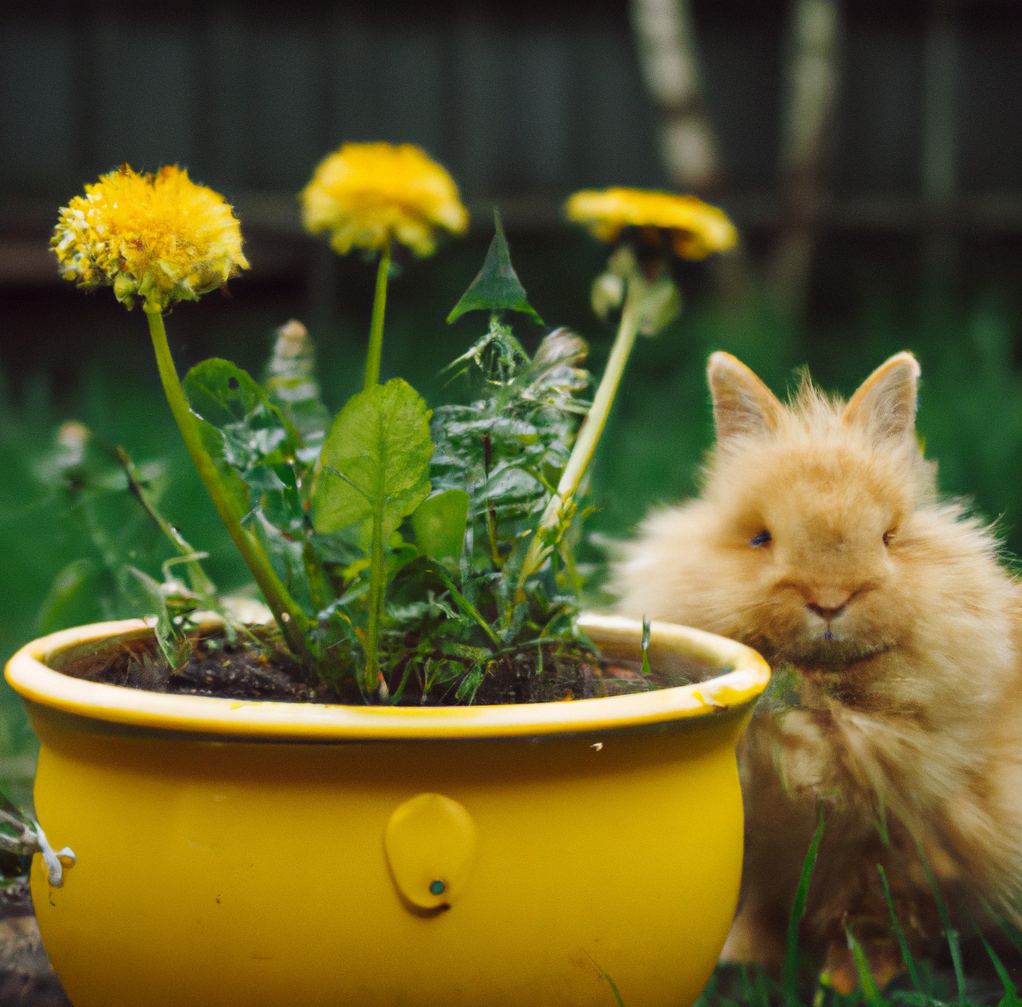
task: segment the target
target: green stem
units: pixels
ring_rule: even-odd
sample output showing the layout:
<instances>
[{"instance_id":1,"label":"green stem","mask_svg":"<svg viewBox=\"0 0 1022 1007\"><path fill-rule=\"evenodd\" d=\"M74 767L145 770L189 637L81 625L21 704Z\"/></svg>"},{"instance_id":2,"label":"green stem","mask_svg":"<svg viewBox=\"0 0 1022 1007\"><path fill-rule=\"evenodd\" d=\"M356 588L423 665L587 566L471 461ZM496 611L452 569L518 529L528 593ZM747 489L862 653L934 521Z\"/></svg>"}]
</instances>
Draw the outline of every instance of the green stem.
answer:
<instances>
[{"instance_id":1,"label":"green stem","mask_svg":"<svg viewBox=\"0 0 1022 1007\"><path fill-rule=\"evenodd\" d=\"M308 620L277 576L259 539L241 524L242 515L223 483L215 463L203 443L195 415L190 408L170 353L162 316L159 311L146 311L160 375L166 397L193 461L229 534L250 569L270 608L291 651L303 664L311 665L314 660L302 632L308 625Z\"/></svg>"},{"instance_id":2,"label":"green stem","mask_svg":"<svg viewBox=\"0 0 1022 1007\"><path fill-rule=\"evenodd\" d=\"M129 454L122 446L118 445L113 450L126 475L130 490L149 516L185 559L192 590L207 602L213 602L217 595L217 588L205 572L200 562L195 557L197 550L188 543L180 533L162 514L151 499L142 477Z\"/></svg>"},{"instance_id":3,"label":"green stem","mask_svg":"<svg viewBox=\"0 0 1022 1007\"><path fill-rule=\"evenodd\" d=\"M374 511L370 559L369 616L367 632L364 690L368 696L376 690L379 673L378 656L380 623L382 614L385 586L385 564L383 534L383 507L377 507Z\"/></svg>"},{"instance_id":4,"label":"green stem","mask_svg":"<svg viewBox=\"0 0 1022 1007\"><path fill-rule=\"evenodd\" d=\"M587 417L582 426L557 488L541 519L520 572L517 594L521 595L526 580L540 568L555 546L561 535L555 531L572 513L575 496L604 428L637 335L641 304L647 289L646 283L637 273L627 279L627 293L618 330L607 365Z\"/></svg>"},{"instance_id":5,"label":"green stem","mask_svg":"<svg viewBox=\"0 0 1022 1007\"><path fill-rule=\"evenodd\" d=\"M391 258L392 237L388 236L382 250L377 274L369 342L366 360L364 390L368 390L379 381L382 350L382 344L388 277Z\"/></svg>"},{"instance_id":6,"label":"green stem","mask_svg":"<svg viewBox=\"0 0 1022 1007\"><path fill-rule=\"evenodd\" d=\"M380 627L385 589L385 564L382 519L382 508L375 508L374 513L370 558L369 616L366 645L366 666L364 674L364 690L368 696L376 690L379 673L378 656ZM378 383L381 364L383 332L392 241L389 234L382 249L378 266L369 341L366 360L364 390L368 391Z\"/></svg>"}]
</instances>

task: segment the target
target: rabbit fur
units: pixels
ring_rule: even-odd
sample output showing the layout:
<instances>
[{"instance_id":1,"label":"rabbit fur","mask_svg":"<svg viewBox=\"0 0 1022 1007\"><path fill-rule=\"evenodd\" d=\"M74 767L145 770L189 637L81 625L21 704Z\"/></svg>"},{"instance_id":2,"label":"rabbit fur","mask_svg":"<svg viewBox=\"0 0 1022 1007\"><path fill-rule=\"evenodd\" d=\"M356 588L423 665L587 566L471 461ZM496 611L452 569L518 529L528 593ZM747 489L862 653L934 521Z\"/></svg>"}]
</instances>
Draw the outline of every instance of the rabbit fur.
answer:
<instances>
[{"instance_id":1,"label":"rabbit fur","mask_svg":"<svg viewBox=\"0 0 1022 1007\"><path fill-rule=\"evenodd\" d=\"M857 985L846 933L856 936L881 983L903 968L877 866L883 864L900 924L916 951L941 934L928 868L961 929L974 919L991 926L990 906L1017 924L1022 865L1022 591L999 560L999 545L988 527L936 493L935 464L924 459L914 430L920 366L909 352L893 356L869 377L847 404L820 393L807 378L786 408L749 369L727 353L714 353L707 364L717 438L705 470L702 496L648 516L615 573L621 612L686 624L739 640L761 651L776 675L738 750L746 812L746 854L742 900L723 958L757 961L776 970L783 960L786 926L804 859L822 808L826 821L800 940L823 955L829 982L844 993Z\"/></svg>"}]
</instances>

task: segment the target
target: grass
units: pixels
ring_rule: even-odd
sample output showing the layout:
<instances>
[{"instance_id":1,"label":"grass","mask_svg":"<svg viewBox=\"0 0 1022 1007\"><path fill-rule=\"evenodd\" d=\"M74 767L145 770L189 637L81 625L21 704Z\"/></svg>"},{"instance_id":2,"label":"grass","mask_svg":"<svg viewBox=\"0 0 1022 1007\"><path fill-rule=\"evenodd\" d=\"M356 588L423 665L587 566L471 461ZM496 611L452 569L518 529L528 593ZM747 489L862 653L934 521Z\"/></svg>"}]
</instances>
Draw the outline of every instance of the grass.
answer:
<instances>
[{"instance_id":1,"label":"grass","mask_svg":"<svg viewBox=\"0 0 1022 1007\"><path fill-rule=\"evenodd\" d=\"M879 989L863 949L849 927L845 930L859 980L859 989L850 994L841 994L829 986L821 974L821 962L808 954L800 942L799 926L802 919L825 823L823 814L808 849L789 919L783 977L778 980L756 965L719 965L694 1007L857 1007L863 1003L868 1007L974 1007L1018 1007L1022 1002L1008 968L986 937L974 924L975 936L984 951L997 982L992 986L971 982L963 964L958 931L954 930L942 895L923 854L921 861L939 912L955 979L952 985L935 960L916 958L911 951L896 913L882 865L877 864L891 919L891 928L899 944L905 966L904 976L895 977L886 990ZM1022 934L1007 922L1000 919L1002 933L1016 952L1022 955ZM905 989L905 976L911 985Z\"/></svg>"}]
</instances>

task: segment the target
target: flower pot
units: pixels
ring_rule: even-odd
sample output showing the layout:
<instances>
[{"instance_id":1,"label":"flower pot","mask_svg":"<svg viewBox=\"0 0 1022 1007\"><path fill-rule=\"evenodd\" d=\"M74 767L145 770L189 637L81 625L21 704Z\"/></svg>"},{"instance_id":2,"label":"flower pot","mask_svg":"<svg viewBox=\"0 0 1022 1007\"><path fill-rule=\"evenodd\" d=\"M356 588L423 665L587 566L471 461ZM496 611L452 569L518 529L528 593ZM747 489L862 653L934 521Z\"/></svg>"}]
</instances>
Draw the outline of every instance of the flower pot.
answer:
<instances>
[{"instance_id":1,"label":"flower pot","mask_svg":"<svg viewBox=\"0 0 1022 1007\"><path fill-rule=\"evenodd\" d=\"M688 1007L712 971L735 910L742 862L743 821L734 747L770 674L760 656L737 643L678 626L653 623L650 660L687 665L712 681L636 695L535 705L446 708L393 708L290 704L149 693L72 678L58 668L84 650L153 631L144 621L93 625L48 636L23 648L8 664L7 680L22 695L41 743L35 791L36 811L52 845L72 847L78 862L64 872L63 887L52 887L39 856L33 865L32 888L44 945L75 1007L310 1007L409 1005ZM587 616L583 626L606 655L638 656L641 626L630 619Z\"/></svg>"}]
</instances>

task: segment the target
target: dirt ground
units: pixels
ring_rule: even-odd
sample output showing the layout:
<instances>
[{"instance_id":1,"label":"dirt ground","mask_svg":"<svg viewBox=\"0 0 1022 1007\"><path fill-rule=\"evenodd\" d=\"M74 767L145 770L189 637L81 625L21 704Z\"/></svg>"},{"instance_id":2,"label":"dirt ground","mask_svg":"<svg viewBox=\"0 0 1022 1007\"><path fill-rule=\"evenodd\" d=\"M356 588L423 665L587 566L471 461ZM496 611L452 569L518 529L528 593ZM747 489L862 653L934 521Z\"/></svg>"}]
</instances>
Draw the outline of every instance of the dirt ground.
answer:
<instances>
[{"instance_id":1,"label":"dirt ground","mask_svg":"<svg viewBox=\"0 0 1022 1007\"><path fill-rule=\"evenodd\" d=\"M17 882L0 895L0 1007L72 1007L51 967L42 945L27 883Z\"/></svg>"}]
</instances>

